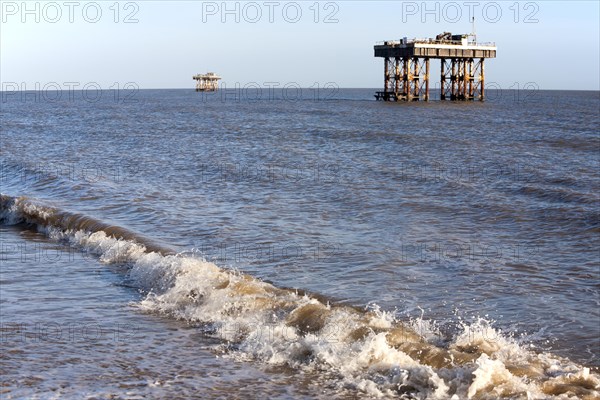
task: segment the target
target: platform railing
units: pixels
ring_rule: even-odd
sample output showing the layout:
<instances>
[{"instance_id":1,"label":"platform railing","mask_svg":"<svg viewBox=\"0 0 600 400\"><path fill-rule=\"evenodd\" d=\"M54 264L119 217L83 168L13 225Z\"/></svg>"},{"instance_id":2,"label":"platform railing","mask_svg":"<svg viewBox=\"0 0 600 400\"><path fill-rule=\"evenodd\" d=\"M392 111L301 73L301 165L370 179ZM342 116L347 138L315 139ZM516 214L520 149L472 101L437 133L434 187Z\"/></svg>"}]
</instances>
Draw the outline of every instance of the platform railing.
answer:
<instances>
[{"instance_id":1,"label":"platform railing","mask_svg":"<svg viewBox=\"0 0 600 400\"><path fill-rule=\"evenodd\" d=\"M426 44L441 44L461 46L463 41L459 40L449 40L427 39L422 39L412 38L414 39L409 39L404 43L403 39L395 40L380 41L376 42L376 45L389 45L391 46L407 44L423 43ZM475 42L471 41L466 44L472 46L496 46L495 42Z\"/></svg>"}]
</instances>

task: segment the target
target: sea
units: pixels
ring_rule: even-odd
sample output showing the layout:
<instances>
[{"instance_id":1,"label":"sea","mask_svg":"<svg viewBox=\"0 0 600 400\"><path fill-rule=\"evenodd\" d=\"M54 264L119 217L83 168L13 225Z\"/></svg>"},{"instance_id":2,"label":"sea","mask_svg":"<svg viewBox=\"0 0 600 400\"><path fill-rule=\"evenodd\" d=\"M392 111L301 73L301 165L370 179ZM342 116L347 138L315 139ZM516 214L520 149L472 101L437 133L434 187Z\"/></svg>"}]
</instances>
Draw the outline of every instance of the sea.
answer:
<instances>
[{"instance_id":1,"label":"sea","mask_svg":"<svg viewBox=\"0 0 600 400\"><path fill-rule=\"evenodd\" d=\"M488 90L485 101L377 102L373 95L377 89L252 88L205 93L189 89L1 92L0 227L0 394L3 399L140 399L144 398L259 399L599 399L600 391L600 91Z\"/></svg>"}]
</instances>

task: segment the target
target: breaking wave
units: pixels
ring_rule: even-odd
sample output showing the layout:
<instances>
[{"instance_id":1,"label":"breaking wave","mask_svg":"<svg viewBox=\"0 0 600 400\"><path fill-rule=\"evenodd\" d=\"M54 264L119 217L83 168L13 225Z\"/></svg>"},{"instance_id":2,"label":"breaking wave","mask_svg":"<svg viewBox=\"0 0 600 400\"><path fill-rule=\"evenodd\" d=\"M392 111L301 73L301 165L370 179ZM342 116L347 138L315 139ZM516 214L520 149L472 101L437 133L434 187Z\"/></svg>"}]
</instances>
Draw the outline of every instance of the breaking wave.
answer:
<instances>
[{"instance_id":1,"label":"breaking wave","mask_svg":"<svg viewBox=\"0 0 600 400\"><path fill-rule=\"evenodd\" d=\"M366 309L332 304L321 296L278 287L245 274L225 269L194 254L179 253L133 232L80 214L67 212L27 198L0 195L0 222L4 224L30 224L56 241L64 241L96 254L102 263L128 265L128 277L145 295L136 306L145 311L162 314L198 325L205 333L222 339L220 347L227 356L296 369L310 369L324 372L330 384L343 389L357 390L372 397L396 397L410 399L491 399L500 398L533 399L596 399L600 397L600 377L588 368L548 353L534 351L481 319L471 324L463 323L461 331L449 340L442 337L433 322L423 320L401 321L393 314L372 306Z\"/></svg>"}]
</instances>

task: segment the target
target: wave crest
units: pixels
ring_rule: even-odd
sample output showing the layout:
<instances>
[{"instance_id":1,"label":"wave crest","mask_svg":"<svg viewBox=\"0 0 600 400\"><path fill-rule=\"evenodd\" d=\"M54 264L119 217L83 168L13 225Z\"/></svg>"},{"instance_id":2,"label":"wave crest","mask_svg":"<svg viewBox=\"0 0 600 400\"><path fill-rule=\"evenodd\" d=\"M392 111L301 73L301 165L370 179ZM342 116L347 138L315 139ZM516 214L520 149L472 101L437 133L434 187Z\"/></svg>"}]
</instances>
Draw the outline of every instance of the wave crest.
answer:
<instances>
[{"instance_id":1,"label":"wave crest","mask_svg":"<svg viewBox=\"0 0 600 400\"><path fill-rule=\"evenodd\" d=\"M133 232L80 214L67 212L24 197L16 198L0 195L0 222L7 224L32 224L55 240L64 240L97 254L101 263L124 264L129 267L129 279L146 294L136 306L145 311L163 314L199 325L205 333L221 338L227 357L257 360L269 364L324 371L341 388L361 391L375 397L390 396L420 399L490 399L499 397L532 399L559 398L594 399L600 397L600 377L586 368L547 353L535 353L495 329L485 319L463 325L462 332L445 344L427 321L401 322L394 315L373 307L367 309L331 304L321 297L278 287L245 274L224 269L200 257L181 254Z\"/></svg>"}]
</instances>

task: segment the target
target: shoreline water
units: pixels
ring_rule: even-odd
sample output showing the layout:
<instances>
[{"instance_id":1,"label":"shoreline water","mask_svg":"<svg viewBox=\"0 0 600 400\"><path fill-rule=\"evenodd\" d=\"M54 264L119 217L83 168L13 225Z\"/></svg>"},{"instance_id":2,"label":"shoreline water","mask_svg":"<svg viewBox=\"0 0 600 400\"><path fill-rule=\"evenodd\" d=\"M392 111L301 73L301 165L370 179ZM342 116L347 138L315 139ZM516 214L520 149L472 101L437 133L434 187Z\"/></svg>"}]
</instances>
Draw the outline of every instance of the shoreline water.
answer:
<instances>
[{"instance_id":1,"label":"shoreline water","mask_svg":"<svg viewBox=\"0 0 600 400\"><path fill-rule=\"evenodd\" d=\"M2 106L1 180L4 206L44 227L2 224L2 324L24 323L25 343L11 340L22 337L9 324L2 368L10 377L9 390L18 398L18 384L39 395L65 384L66 395L85 394L92 381L86 374L104 375L116 396L200 391L211 398L210 386L221 386L223 369L251 385L255 377L266 397L285 397L287 388L297 397L349 397L361 394L444 398L491 390L484 375L511 382L501 389L540 397L561 379L571 380L579 398L594 387L598 364L599 279L598 240L598 98L594 94L563 92L560 104L543 93L521 102L510 95L469 106L442 103L394 105L372 102L370 90L343 91L337 101L303 101L221 102L219 96L204 99L182 90L141 91L138 104L117 104L108 97L98 102L23 103L13 98ZM87 356L57 358L66 344L41 340L31 349L27 335L56 335L55 320L62 329L63 341L93 335L95 323L100 327L100 342L76 341ZM136 350L119 357L118 325L132 319L153 333L127 342ZM193 371L196 346L201 349L202 373ZM132 382L118 382L124 367L141 375L125 373ZM456 368L442 368L451 354L455 360ZM245 393L243 386L233 385L230 394ZM292 381L298 372L307 379L300 385ZM103 358L96 367L85 366L85 361ZM160 351L182 359L177 365ZM404 341L412 330L419 340ZM69 385L62 378L70 376L78 383ZM177 378L177 369L187 370L184 378ZM394 340L394 327L405 327ZM58 371L44 360L56 360ZM19 375L19 362L28 369Z\"/></svg>"},{"instance_id":2,"label":"shoreline water","mask_svg":"<svg viewBox=\"0 0 600 400\"><path fill-rule=\"evenodd\" d=\"M225 354L275 365L282 364L294 369L310 367L340 375L344 386L355 387L375 397L403 393L413 396L465 398L493 396L543 396L569 394L591 399L599 394L600 376L585 368L545 353L532 352L482 320L471 326L465 323L463 332L446 344L436 331L418 331L375 306L369 311L321 302L315 298L272 286L242 273L228 272L202 259L181 256L155 246L146 239L124 229L107 225L81 215L64 212L24 198L12 198L3 195L1 201L1 218L3 223L32 225L52 239L90 250L104 264L126 267L128 280L144 294L137 307L147 312L162 314L200 326L204 333L224 341ZM400 367L399 375L391 372Z\"/></svg>"}]
</instances>

